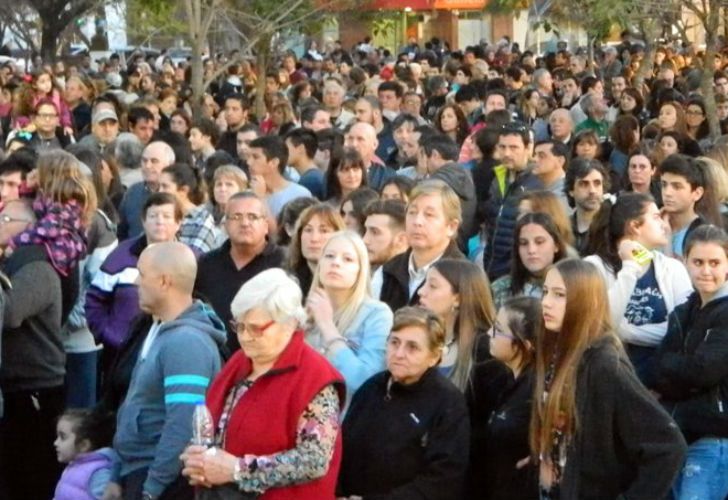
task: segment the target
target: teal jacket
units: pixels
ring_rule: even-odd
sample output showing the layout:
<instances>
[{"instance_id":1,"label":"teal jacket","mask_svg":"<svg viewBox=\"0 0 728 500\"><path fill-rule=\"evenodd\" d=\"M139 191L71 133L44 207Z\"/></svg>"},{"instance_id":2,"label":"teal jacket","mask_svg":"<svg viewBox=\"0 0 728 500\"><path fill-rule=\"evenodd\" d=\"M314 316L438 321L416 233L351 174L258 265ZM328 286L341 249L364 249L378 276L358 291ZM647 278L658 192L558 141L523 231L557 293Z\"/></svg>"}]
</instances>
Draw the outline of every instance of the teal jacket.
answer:
<instances>
[{"instance_id":1,"label":"teal jacket","mask_svg":"<svg viewBox=\"0 0 728 500\"><path fill-rule=\"evenodd\" d=\"M176 319L162 324L145 358L138 360L133 370L128 393L117 414L117 428L113 446L121 459L120 476L125 476L134 471L144 468L150 469L143 487L145 491L157 496L178 477L181 467L179 456L190 441L192 430L192 416L196 403L204 402L207 387L221 368L219 349L226 341L226 331L224 325L211 308L200 301L196 301Z\"/></svg>"}]
</instances>

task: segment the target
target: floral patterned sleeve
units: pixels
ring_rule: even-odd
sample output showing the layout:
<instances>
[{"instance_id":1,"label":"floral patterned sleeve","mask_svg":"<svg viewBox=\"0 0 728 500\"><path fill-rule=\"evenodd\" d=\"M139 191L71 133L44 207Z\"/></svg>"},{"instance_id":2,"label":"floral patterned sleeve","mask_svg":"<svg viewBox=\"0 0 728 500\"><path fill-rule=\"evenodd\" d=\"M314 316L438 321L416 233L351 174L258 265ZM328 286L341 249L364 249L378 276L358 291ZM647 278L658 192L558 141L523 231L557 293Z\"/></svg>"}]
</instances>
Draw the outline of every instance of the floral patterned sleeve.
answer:
<instances>
[{"instance_id":1,"label":"floral patterned sleeve","mask_svg":"<svg viewBox=\"0 0 728 500\"><path fill-rule=\"evenodd\" d=\"M302 483L322 477L328 470L339 429L340 404L338 395L333 385L328 385L317 394L305 409L298 422L296 446L291 449L269 455L246 455L240 459L241 479L237 484L240 489L248 492L261 493L270 488Z\"/></svg>"}]
</instances>

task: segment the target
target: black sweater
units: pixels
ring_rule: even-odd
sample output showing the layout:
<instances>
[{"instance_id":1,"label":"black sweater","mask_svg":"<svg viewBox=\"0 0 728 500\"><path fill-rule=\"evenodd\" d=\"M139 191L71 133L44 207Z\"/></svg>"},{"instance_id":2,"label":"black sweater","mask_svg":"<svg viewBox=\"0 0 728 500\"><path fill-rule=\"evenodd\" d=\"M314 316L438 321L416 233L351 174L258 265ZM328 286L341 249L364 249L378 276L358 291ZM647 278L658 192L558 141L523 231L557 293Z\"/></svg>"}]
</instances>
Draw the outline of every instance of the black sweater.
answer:
<instances>
[{"instance_id":1,"label":"black sweater","mask_svg":"<svg viewBox=\"0 0 728 500\"><path fill-rule=\"evenodd\" d=\"M537 475L535 467L528 465L517 470L516 463L530 456L528 439L534 376L533 370L530 366L515 379L509 369L507 374L484 365L475 369L474 377L475 390L469 396L472 429L471 442L471 458L467 498L474 500L530 500L538 497ZM480 410L484 402L486 407L495 399L493 408L485 418L482 414L475 420L473 412Z\"/></svg>"},{"instance_id":2,"label":"black sweater","mask_svg":"<svg viewBox=\"0 0 728 500\"><path fill-rule=\"evenodd\" d=\"M687 302L675 308L668 320L668 329L656 356L656 389L662 396L662 402L674 417L689 442L708 436L728 438L728 287L702 308L698 293L691 295Z\"/></svg>"},{"instance_id":3,"label":"black sweater","mask_svg":"<svg viewBox=\"0 0 728 500\"><path fill-rule=\"evenodd\" d=\"M634 370L623 352L612 338L605 338L596 342L585 352L578 369L576 396L578 428L567 454L567 460L560 487L562 500L613 500L621 495L630 500L652 500L665 498L684 461L686 444L676 424L636 377Z\"/></svg>"},{"instance_id":4,"label":"black sweater","mask_svg":"<svg viewBox=\"0 0 728 500\"><path fill-rule=\"evenodd\" d=\"M469 422L464 398L461 392L435 369L429 369L417 383L405 386L395 383L388 389L389 372L382 372L369 379L355 394L343 425L343 457L336 496L360 495L366 500L462 500L463 484L468 460Z\"/></svg>"}]
</instances>

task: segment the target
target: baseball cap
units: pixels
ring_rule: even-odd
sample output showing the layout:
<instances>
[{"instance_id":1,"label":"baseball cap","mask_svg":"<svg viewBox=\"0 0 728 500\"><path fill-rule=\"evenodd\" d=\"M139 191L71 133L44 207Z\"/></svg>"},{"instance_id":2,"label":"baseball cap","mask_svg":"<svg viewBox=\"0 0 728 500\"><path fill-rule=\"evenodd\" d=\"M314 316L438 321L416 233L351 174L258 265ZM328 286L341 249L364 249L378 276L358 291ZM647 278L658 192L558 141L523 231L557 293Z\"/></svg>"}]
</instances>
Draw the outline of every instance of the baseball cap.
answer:
<instances>
[{"instance_id":1,"label":"baseball cap","mask_svg":"<svg viewBox=\"0 0 728 500\"><path fill-rule=\"evenodd\" d=\"M114 110L104 108L97 111L93 116L93 124L97 124L105 120L109 120L110 119L118 122L118 118Z\"/></svg>"}]
</instances>

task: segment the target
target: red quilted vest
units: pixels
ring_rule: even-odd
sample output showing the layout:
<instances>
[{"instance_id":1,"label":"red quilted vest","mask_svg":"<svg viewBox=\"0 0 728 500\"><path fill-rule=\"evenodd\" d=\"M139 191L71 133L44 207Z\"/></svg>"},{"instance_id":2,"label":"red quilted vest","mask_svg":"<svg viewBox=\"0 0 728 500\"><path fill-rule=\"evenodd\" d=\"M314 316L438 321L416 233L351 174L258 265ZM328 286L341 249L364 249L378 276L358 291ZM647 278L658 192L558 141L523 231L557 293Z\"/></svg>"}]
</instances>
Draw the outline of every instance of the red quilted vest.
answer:
<instances>
[{"instance_id":1,"label":"red quilted vest","mask_svg":"<svg viewBox=\"0 0 728 500\"><path fill-rule=\"evenodd\" d=\"M227 427L225 450L239 457L246 454L261 455L276 453L295 447L297 426L300 416L316 394L329 384L335 383L343 408L345 395L343 378L333 366L304 342L303 332L297 331L270 371L256 380L232 411ZM341 434L339 433L328 471L322 478L302 484L267 490L261 500L326 500L335 498L335 488L341 460ZM207 403L217 427L229 391L238 382L248 376L252 369L251 360L240 350L231 358L210 386L207 396Z\"/></svg>"}]
</instances>

